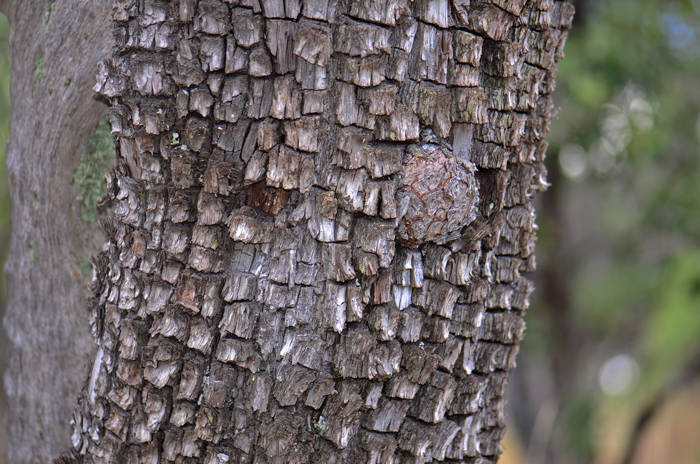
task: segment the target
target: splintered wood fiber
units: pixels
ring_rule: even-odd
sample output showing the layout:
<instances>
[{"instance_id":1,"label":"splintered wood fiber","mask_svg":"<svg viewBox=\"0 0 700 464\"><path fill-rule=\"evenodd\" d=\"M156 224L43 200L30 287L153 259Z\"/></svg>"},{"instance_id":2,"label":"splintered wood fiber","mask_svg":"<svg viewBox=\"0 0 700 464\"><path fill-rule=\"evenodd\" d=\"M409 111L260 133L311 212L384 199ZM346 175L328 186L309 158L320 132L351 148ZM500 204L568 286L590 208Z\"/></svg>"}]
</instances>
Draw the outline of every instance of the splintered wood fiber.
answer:
<instances>
[{"instance_id":1,"label":"splintered wood fiber","mask_svg":"<svg viewBox=\"0 0 700 464\"><path fill-rule=\"evenodd\" d=\"M544 138L553 109L554 76L573 13L571 4L542 0L116 0L113 10L114 44L112 60L102 62L95 89L111 101L110 118L118 139L119 165L106 174L114 217L103 224L110 240L96 261L92 323L99 350L74 416L73 445L85 463L494 463L505 431L504 390L522 336L531 283L520 274L534 270L535 227L531 196L546 187Z\"/></svg>"}]
</instances>

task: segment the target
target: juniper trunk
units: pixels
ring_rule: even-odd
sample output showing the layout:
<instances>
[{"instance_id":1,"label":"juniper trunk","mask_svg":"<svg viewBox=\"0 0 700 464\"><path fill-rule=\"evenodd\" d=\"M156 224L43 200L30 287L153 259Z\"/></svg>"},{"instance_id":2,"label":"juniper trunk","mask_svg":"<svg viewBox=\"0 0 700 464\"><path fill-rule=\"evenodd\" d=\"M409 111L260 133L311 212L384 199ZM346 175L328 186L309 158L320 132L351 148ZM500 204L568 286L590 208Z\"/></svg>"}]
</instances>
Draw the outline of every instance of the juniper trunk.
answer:
<instances>
[{"instance_id":1,"label":"juniper trunk","mask_svg":"<svg viewBox=\"0 0 700 464\"><path fill-rule=\"evenodd\" d=\"M503 407L507 370L514 367L531 285L520 273L534 270L534 213L529 198L546 186L543 162L556 66L574 10L569 4L542 0L182 0L116 0L113 11L114 46L112 59L102 62L95 89L111 101L110 117L119 152L119 165L107 173L108 195L114 214L103 224L110 240L95 261L91 322L99 348L73 418L75 459L91 463L235 463L495 462L505 430Z\"/></svg>"}]
</instances>

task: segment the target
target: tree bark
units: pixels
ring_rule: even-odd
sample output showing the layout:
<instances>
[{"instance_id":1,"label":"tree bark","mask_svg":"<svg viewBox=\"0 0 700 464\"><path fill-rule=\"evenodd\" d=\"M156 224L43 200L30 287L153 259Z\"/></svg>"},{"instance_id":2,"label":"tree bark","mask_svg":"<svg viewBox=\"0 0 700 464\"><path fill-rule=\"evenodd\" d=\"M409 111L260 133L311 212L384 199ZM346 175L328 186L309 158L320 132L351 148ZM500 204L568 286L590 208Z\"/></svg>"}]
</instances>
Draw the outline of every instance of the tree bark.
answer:
<instances>
[{"instance_id":1,"label":"tree bark","mask_svg":"<svg viewBox=\"0 0 700 464\"><path fill-rule=\"evenodd\" d=\"M96 349L90 335L89 314L86 304L88 277L81 275L79 263L100 251L105 237L98 229L82 222L72 178L86 140L94 133L96 122L106 114L107 106L95 100L92 90L98 60L109 56L111 39L108 4L98 2L58 1L49 9L46 1L22 0L4 4L11 24L10 44L12 109L7 157L12 203L12 232L8 259L5 268L9 293L8 307L4 323L10 341L8 369L4 378L9 407L7 422L10 442L9 458L12 463L47 463L70 443L70 422L75 394L82 386L86 365L94 356Z\"/></svg>"},{"instance_id":2,"label":"tree bark","mask_svg":"<svg viewBox=\"0 0 700 464\"><path fill-rule=\"evenodd\" d=\"M494 462L504 433L503 396L508 370L514 366L531 284L520 273L534 270L534 215L529 196L545 187L544 155L556 66L573 12L568 3L516 0L451 1L195 0L118 0L113 9L115 46L112 59L101 63L96 88L111 101L110 118L118 137L119 165L108 172L108 198L116 214L103 224L110 241L97 259L91 299L93 331L99 347L74 416L73 445L80 461L101 463L230 462Z\"/></svg>"}]
</instances>

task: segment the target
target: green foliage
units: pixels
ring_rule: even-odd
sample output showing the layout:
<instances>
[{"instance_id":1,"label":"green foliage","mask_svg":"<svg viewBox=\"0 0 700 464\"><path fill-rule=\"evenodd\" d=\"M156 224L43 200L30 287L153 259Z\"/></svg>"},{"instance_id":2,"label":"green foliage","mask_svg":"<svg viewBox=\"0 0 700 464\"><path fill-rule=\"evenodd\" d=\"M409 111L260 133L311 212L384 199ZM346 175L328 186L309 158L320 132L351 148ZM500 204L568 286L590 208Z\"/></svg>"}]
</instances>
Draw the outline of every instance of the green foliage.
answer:
<instances>
[{"instance_id":1,"label":"green foliage","mask_svg":"<svg viewBox=\"0 0 700 464\"><path fill-rule=\"evenodd\" d=\"M593 418L595 406L593 398L589 395L582 395L576 397L567 404L566 408L563 412L564 426L565 440L569 443L570 449L580 456L584 456L590 458L594 453L594 439L590 425Z\"/></svg>"},{"instance_id":2,"label":"green foliage","mask_svg":"<svg viewBox=\"0 0 700 464\"><path fill-rule=\"evenodd\" d=\"M640 341L640 347L646 363L646 389L663 387L663 380L676 375L696 352L700 347L700 247L694 247L675 257L668 262L664 270L664 276L660 286L654 312L651 314Z\"/></svg>"},{"instance_id":3,"label":"green foliage","mask_svg":"<svg viewBox=\"0 0 700 464\"><path fill-rule=\"evenodd\" d=\"M78 194L76 198L81 202L81 218L85 223L95 223L98 210L97 200L106 194L106 185L104 174L111 164L116 155L114 140L108 118L104 118L99 123L94 136L88 139L86 150L82 155L80 164L75 172L73 180Z\"/></svg>"}]
</instances>

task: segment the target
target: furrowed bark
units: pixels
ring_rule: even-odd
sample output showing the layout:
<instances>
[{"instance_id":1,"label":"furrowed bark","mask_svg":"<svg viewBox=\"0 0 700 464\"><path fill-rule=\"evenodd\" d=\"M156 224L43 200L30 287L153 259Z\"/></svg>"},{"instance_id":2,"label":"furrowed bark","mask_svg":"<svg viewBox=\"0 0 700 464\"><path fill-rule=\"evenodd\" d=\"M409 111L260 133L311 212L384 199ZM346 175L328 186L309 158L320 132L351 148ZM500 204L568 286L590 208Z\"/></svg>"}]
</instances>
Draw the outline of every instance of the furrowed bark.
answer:
<instances>
[{"instance_id":1,"label":"furrowed bark","mask_svg":"<svg viewBox=\"0 0 700 464\"><path fill-rule=\"evenodd\" d=\"M73 398L82 385L85 365L93 359L96 351L90 332L87 302L89 277L81 275L80 262L98 253L106 239L99 229L82 222L73 176L88 138L93 135L98 120L105 116L108 107L94 99L92 89L98 61L109 56L111 39L108 4L101 2L53 2L22 0L2 3L8 8L11 29L10 42L12 111L6 156L12 200L12 228L9 252L5 269L9 298L4 324L9 340L9 356L4 385L8 398L9 463L47 463L70 444L70 417L74 409Z\"/></svg>"},{"instance_id":2,"label":"furrowed bark","mask_svg":"<svg viewBox=\"0 0 700 464\"><path fill-rule=\"evenodd\" d=\"M113 11L116 43L112 60L101 63L96 89L111 100L110 117L119 142L120 164L106 175L116 215L103 225L110 239L95 268L92 324L99 349L74 417L73 445L85 463L446 462L487 463L497 460L504 431L504 389L524 328L523 316L532 286L520 273L534 270L534 213L529 198L546 187L543 162L556 66L573 13L571 5L544 0L421 1L236 0L118 0Z\"/></svg>"}]
</instances>

